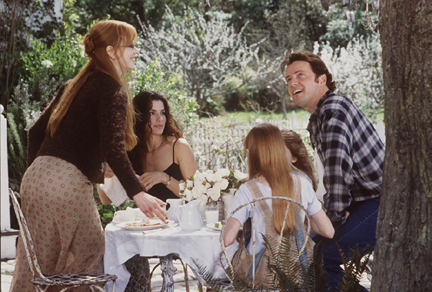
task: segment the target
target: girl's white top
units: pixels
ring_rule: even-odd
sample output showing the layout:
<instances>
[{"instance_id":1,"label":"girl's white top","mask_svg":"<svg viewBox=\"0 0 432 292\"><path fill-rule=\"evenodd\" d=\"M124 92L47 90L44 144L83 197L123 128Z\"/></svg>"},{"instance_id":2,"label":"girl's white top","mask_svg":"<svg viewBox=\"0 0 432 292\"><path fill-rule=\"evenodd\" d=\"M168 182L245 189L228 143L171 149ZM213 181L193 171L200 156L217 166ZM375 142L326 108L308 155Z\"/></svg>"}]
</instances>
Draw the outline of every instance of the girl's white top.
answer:
<instances>
[{"instance_id":1,"label":"girl's white top","mask_svg":"<svg viewBox=\"0 0 432 292\"><path fill-rule=\"evenodd\" d=\"M300 176L301 186L301 195L302 201L301 203L306 210L310 217L322 209L322 205L317 199L310 180L306 179L305 176ZM265 226L263 217L258 207L256 209L255 226L256 230L255 247L255 253L259 252L264 246L264 242L261 234L265 234ZM243 184L236 193L233 200L232 210L234 210L238 207L252 200L253 197L246 185ZM253 205L250 204L242 208L235 213L232 218L237 219L242 225L248 218L253 216ZM271 188L264 185L256 181L255 181L264 197L272 197L272 192ZM247 248L248 254L253 254L253 250L252 238ZM269 206L270 210L272 210L272 200L265 200ZM305 215L302 210L302 220L304 220Z\"/></svg>"}]
</instances>

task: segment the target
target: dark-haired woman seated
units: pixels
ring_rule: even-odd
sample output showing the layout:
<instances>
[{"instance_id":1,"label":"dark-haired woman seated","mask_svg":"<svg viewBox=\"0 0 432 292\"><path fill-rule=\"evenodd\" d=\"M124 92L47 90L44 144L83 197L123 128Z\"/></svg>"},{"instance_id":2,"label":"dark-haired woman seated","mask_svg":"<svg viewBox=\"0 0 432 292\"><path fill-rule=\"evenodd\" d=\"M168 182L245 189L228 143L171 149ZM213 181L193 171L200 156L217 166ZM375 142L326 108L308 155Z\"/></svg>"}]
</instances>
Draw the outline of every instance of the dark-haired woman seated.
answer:
<instances>
[{"instance_id":1,"label":"dark-haired woman seated","mask_svg":"<svg viewBox=\"0 0 432 292\"><path fill-rule=\"evenodd\" d=\"M194 174L197 169L192 149L188 142L184 139L181 131L171 114L169 105L165 97L158 93L151 91L143 91L136 96L133 100L134 107L137 114L137 118L134 130L138 138L138 143L128 154L131 162L136 174L140 176L139 180L144 184L147 189L148 193L165 201L170 198L176 198L180 197L179 190L179 180L185 180ZM98 190L103 204L108 204L112 201L99 186ZM108 168L105 175L110 178L113 175Z\"/></svg>"},{"instance_id":2,"label":"dark-haired woman seated","mask_svg":"<svg viewBox=\"0 0 432 292\"><path fill-rule=\"evenodd\" d=\"M151 91L143 91L133 98L133 103L136 113L136 123L134 129L135 133L138 138L138 144L128 153L132 166L149 193L164 201L170 198L179 198L179 180L185 180L195 174L197 168L191 146L189 145L171 114L169 105L164 95ZM127 269L132 274L125 291L150 291L149 282L149 264L147 258L137 255L125 263ZM113 201L118 204L124 201L127 197L118 198L119 192L104 192L98 184L98 191L103 204L108 204ZM104 177L109 178L114 175L108 167Z\"/></svg>"}]
</instances>

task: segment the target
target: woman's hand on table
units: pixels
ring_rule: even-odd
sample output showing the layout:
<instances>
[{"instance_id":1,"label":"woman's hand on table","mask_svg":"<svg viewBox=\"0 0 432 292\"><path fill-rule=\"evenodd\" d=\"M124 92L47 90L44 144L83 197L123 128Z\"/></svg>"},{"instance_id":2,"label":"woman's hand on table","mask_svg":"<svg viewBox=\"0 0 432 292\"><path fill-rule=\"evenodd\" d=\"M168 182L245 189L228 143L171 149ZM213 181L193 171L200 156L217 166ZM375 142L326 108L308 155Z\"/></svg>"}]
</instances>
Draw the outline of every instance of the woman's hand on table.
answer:
<instances>
[{"instance_id":1,"label":"woman's hand on table","mask_svg":"<svg viewBox=\"0 0 432 292\"><path fill-rule=\"evenodd\" d=\"M149 194L144 192L140 192L133 197L134 200L139 209L149 218L159 217L164 223L165 221L166 215L166 211L160 207L166 205L166 203L159 199Z\"/></svg>"},{"instance_id":2,"label":"woman's hand on table","mask_svg":"<svg viewBox=\"0 0 432 292\"><path fill-rule=\"evenodd\" d=\"M139 179L141 183L143 183L147 190L151 189L153 186L159 183L166 184L169 179L169 175L164 172L161 172L156 171L152 172L147 172L142 175L141 175Z\"/></svg>"}]
</instances>

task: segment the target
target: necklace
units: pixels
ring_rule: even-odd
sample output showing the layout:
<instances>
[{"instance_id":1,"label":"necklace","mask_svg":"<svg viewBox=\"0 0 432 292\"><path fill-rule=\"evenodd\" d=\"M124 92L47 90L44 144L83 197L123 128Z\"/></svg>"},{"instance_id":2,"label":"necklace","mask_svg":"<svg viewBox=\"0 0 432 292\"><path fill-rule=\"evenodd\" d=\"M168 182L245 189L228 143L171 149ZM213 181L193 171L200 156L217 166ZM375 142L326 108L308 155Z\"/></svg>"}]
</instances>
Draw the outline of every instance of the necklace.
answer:
<instances>
[{"instance_id":1,"label":"necklace","mask_svg":"<svg viewBox=\"0 0 432 292\"><path fill-rule=\"evenodd\" d=\"M161 144L156 148L152 150L149 151L149 153L154 153L156 151L163 145L164 141L163 139L161 143Z\"/></svg>"}]
</instances>

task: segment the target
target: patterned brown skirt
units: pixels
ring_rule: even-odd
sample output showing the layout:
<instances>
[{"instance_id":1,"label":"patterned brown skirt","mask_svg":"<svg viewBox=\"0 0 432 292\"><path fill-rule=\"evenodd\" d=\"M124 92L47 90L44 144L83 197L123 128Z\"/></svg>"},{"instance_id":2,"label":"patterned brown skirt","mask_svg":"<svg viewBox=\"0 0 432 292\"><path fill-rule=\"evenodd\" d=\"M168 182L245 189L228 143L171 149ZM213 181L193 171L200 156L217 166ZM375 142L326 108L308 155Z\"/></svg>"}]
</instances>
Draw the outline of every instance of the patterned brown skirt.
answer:
<instances>
[{"instance_id":1,"label":"patterned brown skirt","mask_svg":"<svg viewBox=\"0 0 432 292\"><path fill-rule=\"evenodd\" d=\"M105 248L104 236L93 194L93 187L85 175L72 164L59 158L48 156L40 156L33 162L24 175L21 186L21 198L22 210L27 221L36 251L39 264L44 274L73 273L99 273ZM27 291L36 291L31 281L33 277L24 247L20 237L18 244L15 269L10 291L26 292Z\"/></svg>"}]
</instances>

